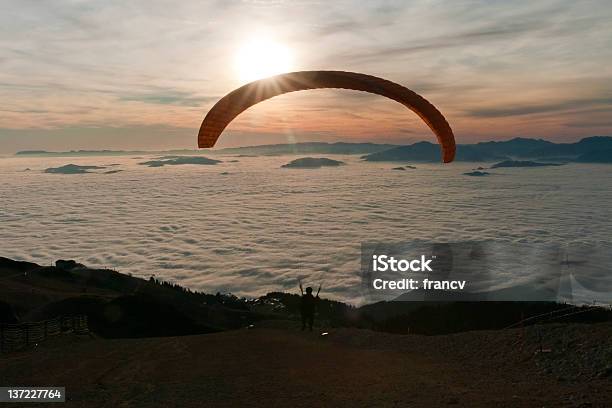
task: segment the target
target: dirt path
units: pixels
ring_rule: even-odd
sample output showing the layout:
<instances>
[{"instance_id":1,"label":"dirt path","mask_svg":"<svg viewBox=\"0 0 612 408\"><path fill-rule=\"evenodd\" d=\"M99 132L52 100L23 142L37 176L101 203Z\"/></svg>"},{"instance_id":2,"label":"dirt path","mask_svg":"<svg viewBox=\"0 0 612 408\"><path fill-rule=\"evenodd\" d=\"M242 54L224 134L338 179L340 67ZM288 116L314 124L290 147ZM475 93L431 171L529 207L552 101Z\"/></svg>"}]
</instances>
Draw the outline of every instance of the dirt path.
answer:
<instances>
[{"instance_id":1,"label":"dirt path","mask_svg":"<svg viewBox=\"0 0 612 408\"><path fill-rule=\"evenodd\" d=\"M2 356L1 385L65 385L71 406L146 407L270 406L285 407L305 406L366 407L376 406L423 407L458 406L481 407L512 407L605 406L611 395L607 382L596 384L559 384L552 379L543 378L523 367L498 369L495 365L450 359L436 352L435 342L429 347L417 338L420 347L396 347L388 342L402 342L402 336L380 336L386 342L384 347L376 344L377 334L368 334L367 347L356 345L363 331L346 330L323 337L314 334L272 329L257 329L198 336L121 340L81 339L67 346L65 340L44 345L33 351Z\"/></svg>"}]
</instances>

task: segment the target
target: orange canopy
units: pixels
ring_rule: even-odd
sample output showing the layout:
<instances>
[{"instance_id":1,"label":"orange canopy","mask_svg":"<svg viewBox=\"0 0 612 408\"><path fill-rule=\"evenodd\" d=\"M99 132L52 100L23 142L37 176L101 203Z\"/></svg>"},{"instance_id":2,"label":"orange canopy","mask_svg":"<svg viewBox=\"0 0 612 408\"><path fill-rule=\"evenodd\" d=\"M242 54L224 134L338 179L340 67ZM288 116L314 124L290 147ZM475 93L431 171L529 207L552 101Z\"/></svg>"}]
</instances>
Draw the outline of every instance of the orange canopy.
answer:
<instances>
[{"instance_id":1,"label":"orange canopy","mask_svg":"<svg viewBox=\"0 0 612 408\"><path fill-rule=\"evenodd\" d=\"M198 138L198 144L200 148L209 148L214 146L223 131L233 119L250 107L260 102L285 93L303 90L325 88L338 88L362 91L380 95L395 100L415 112L430 128L436 135L442 150L442 159L445 164L454 160L456 148L453 132L445 118L431 103L416 93L396 83L380 78L364 74L340 71L301 71L277 75L249 83L231 92L218 101L208 113L204 119L200 128Z\"/></svg>"}]
</instances>

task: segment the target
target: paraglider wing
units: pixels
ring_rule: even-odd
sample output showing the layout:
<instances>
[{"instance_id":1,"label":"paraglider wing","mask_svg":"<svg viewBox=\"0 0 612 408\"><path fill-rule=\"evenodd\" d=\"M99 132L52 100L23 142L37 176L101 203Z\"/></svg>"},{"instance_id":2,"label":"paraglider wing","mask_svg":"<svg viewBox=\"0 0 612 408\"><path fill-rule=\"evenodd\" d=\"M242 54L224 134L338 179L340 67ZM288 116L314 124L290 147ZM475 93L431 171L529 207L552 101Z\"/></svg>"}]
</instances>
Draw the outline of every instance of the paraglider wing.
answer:
<instances>
[{"instance_id":1,"label":"paraglider wing","mask_svg":"<svg viewBox=\"0 0 612 408\"><path fill-rule=\"evenodd\" d=\"M276 96L295 91L324 88L338 88L362 91L380 95L395 100L415 112L430 128L436 135L442 150L442 159L445 164L454 160L456 148L453 132L443 115L428 101L416 93L396 83L380 78L364 74L340 71L303 71L283 74L255 81L245 85L231 92L218 101L207 114L200 128L198 138L198 144L200 148L206 148L213 147L222 132L234 118L253 105Z\"/></svg>"}]
</instances>

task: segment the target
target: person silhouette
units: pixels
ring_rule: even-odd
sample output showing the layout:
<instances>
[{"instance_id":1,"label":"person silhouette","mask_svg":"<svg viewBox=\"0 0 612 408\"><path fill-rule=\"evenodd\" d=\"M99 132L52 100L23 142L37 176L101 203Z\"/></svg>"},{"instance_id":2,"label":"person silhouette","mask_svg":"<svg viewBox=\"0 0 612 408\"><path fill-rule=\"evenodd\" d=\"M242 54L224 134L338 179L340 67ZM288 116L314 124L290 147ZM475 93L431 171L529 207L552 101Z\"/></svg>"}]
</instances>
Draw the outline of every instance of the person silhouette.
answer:
<instances>
[{"instance_id":1,"label":"person silhouette","mask_svg":"<svg viewBox=\"0 0 612 408\"><path fill-rule=\"evenodd\" d=\"M302 331L305 330L307 323L311 332L313 328L315 310L317 301L319 298L318 293L316 297L312 294L313 290L311 286L306 288L306 294L302 293L300 309L301 313L302 323Z\"/></svg>"}]
</instances>

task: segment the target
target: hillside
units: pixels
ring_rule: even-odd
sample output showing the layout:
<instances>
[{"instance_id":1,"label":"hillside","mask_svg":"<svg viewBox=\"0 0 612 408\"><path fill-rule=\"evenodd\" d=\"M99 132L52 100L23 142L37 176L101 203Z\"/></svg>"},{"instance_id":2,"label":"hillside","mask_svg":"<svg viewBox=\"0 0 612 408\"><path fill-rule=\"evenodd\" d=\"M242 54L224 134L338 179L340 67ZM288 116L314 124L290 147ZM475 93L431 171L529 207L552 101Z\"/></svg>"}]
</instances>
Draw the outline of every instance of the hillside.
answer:
<instances>
[{"instance_id":1,"label":"hillside","mask_svg":"<svg viewBox=\"0 0 612 408\"><path fill-rule=\"evenodd\" d=\"M300 296L276 291L255 299L240 299L228 294L204 294L151 278L147 280L109 270L91 269L74 261L58 261L52 267L0 258L0 323L33 322L61 315L85 314L89 317L90 333L64 331L34 345L3 353L0 374L4 384L65 385L71 406L199 407L204 406L334 406L345 407L396 406L436 407L450 405L477 407L587 406L605 407L612 392L612 334L611 311L601 308L583 308L546 302L379 302L358 308L328 299L320 299L314 332L299 331ZM522 316L543 316L517 324Z\"/></svg>"},{"instance_id":2,"label":"hillside","mask_svg":"<svg viewBox=\"0 0 612 408\"><path fill-rule=\"evenodd\" d=\"M146 280L110 270L88 268L73 261L58 261L55 266L42 266L32 263L15 261L0 257L0 296L6 309L3 323L39 321L52 318L59 315L84 314L88 316L91 330L104 337L134 337L179 335L210 332L240 327L262 318L255 312L249 311L244 304L233 297L192 292L182 287L153 279Z\"/></svg>"},{"instance_id":3,"label":"hillside","mask_svg":"<svg viewBox=\"0 0 612 408\"><path fill-rule=\"evenodd\" d=\"M298 321L300 297L296 294L272 292L255 299L238 298L230 294L207 294L151 278L147 280L104 269L92 269L76 262L59 260L54 266L42 266L32 263L0 258L0 323L36 322L54 318L61 315L88 315L90 330L97 335L107 338L126 338L185 335L243 328L263 320ZM380 302L357 307L325 298L319 299L317 321L328 327L357 327L396 333L445 334L469 330L500 329L516 323L523 316L550 314L549 322L581 322L588 323L612 321L612 312L601 308L575 307L577 313L565 316L566 305L552 302L464 301L410 301L410 296L397 298L404 301Z\"/></svg>"}]
</instances>

